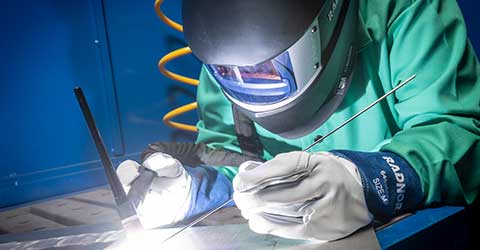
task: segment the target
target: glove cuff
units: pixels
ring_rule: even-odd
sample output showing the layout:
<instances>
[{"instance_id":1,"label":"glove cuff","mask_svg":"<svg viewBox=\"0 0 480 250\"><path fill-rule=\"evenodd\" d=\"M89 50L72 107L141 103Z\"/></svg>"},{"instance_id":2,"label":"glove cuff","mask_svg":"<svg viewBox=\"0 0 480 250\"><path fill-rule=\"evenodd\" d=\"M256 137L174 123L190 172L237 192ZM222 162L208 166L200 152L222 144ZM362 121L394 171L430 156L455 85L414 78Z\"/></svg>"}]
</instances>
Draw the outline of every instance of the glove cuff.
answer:
<instances>
[{"instance_id":1,"label":"glove cuff","mask_svg":"<svg viewBox=\"0 0 480 250\"><path fill-rule=\"evenodd\" d=\"M375 152L371 153L354 151L340 150L335 150L330 152L353 162L356 165L360 173L368 210L378 219L389 219L393 217L418 208L423 200L423 194L419 177L410 165L402 158L396 154L389 152Z\"/></svg>"},{"instance_id":2,"label":"glove cuff","mask_svg":"<svg viewBox=\"0 0 480 250\"><path fill-rule=\"evenodd\" d=\"M208 212L214 209L228 200L233 196L233 188L230 180L224 175L212 167L203 165L196 167L185 167L185 169L190 176L192 180L190 192L190 207L185 218L194 218L206 212ZM232 201L227 207L235 205Z\"/></svg>"}]
</instances>

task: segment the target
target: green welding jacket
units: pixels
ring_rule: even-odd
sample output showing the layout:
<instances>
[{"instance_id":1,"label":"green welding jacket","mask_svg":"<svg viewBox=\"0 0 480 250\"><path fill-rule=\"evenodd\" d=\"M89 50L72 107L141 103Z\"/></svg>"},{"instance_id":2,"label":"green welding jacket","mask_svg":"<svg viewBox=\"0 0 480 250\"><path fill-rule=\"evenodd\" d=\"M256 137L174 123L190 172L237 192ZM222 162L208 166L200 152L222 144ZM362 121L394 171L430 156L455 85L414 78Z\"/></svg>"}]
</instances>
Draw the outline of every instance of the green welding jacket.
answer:
<instances>
[{"instance_id":1,"label":"green welding jacket","mask_svg":"<svg viewBox=\"0 0 480 250\"><path fill-rule=\"evenodd\" d=\"M413 74L417 75L416 79L312 149L313 152L343 149L361 151L390 151L402 156L415 170L420 178L424 195L424 204L428 206L436 203L449 204L470 204L475 200L480 188L480 64L467 37L466 26L456 0L359 0L359 22L357 35L358 59L350 89L341 106L326 122L309 135L296 139L284 139L255 124L256 129L264 148L263 157L267 160L282 152L301 150L313 142L316 136L325 134ZM213 77L203 68L200 77L200 83L197 94L200 120L197 125L199 132L197 140L213 148L223 148L240 152L233 121L232 107ZM220 167L219 170L232 179L237 170L231 167Z\"/></svg>"}]
</instances>

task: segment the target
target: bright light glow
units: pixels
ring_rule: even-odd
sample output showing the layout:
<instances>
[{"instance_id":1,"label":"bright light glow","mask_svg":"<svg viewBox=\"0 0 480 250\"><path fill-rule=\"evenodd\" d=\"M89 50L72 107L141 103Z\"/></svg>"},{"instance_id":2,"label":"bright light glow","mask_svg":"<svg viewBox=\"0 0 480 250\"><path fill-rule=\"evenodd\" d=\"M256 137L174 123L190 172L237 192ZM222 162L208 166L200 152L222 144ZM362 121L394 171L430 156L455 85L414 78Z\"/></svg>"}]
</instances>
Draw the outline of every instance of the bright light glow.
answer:
<instances>
[{"instance_id":1,"label":"bright light glow","mask_svg":"<svg viewBox=\"0 0 480 250\"><path fill-rule=\"evenodd\" d=\"M155 192L151 192L150 194L146 196L144 201L137 210L142 224L145 228L150 229L155 227L167 225L175 222L177 214L185 201L185 198L180 195L174 195L174 193L167 192L163 192L160 194Z\"/></svg>"},{"instance_id":2,"label":"bright light glow","mask_svg":"<svg viewBox=\"0 0 480 250\"><path fill-rule=\"evenodd\" d=\"M137 209L138 214L144 228L149 229L175 223L182 219L183 219L189 208L190 204L189 194L190 190L190 175L186 175L176 178L161 178L161 180L155 180L152 184L152 191L147 195L144 200Z\"/></svg>"}]
</instances>

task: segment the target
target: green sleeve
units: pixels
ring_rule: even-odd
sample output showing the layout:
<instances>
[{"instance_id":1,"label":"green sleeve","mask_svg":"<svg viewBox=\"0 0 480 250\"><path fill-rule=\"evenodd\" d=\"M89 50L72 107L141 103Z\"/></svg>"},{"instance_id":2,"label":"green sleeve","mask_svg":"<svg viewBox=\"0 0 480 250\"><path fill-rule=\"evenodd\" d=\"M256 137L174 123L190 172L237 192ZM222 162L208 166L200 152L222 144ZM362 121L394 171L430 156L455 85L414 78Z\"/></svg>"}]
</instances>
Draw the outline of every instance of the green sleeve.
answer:
<instances>
[{"instance_id":1,"label":"green sleeve","mask_svg":"<svg viewBox=\"0 0 480 250\"><path fill-rule=\"evenodd\" d=\"M213 149L227 149L237 152L241 152L236 136L231 105L219 87L207 72L204 66L202 68L199 86L197 90L197 96L199 119L197 126L198 130L197 143L204 143L209 147ZM216 167L219 172L221 172L231 180L236 174L239 168L233 167Z\"/></svg>"},{"instance_id":2,"label":"green sleeve","mask_svg":"<svg viewBox=\"0 0 480 250\"><path fill-rule=\"evenodd\" d=\"M420 176L424 193L424 201L426 206L439 202L451 204L471 204L477 196L480 186L480 66L466 34L466 27L460 10L455 0L432 0L428 1L415 1L391 22L386 37L389 49L390 75L392 83L397 83L413 74L418 74L413 82L397 92L394 110L397 114L398 122L402 130L394 135L390 143L383 146L381 150L395 152L407 160Z\"/></svg>"}]
</instances>

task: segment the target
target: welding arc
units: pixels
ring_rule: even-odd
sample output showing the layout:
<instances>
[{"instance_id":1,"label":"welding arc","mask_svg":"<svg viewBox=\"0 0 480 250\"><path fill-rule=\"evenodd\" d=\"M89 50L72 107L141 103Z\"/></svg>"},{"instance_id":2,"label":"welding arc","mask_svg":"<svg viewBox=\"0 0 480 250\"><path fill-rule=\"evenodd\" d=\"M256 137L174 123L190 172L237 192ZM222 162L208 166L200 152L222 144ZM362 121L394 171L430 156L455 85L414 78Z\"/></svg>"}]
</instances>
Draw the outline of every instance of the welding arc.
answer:
<instances>
[{"instance_id":1,"label":"welding arc","mask_svg":"<svg viewBox=\"0 0 480 250\"><path fill-rule=\"evenodd\" d=\"M313 143L307 147L302 151L306 152L314 146L322 142L327 138L364 113L370 109L381 101L395 92L413 80L417 75L413 75L407 79L381 97L377 99L373 102L351 117L322 137L318 139ZM183 227L163 241L162 244L179 234L185 230L195 225L233 201L233 197L227 201L216 208L205 214L200 217L187 225Z\"/></svg>"}]
</instances>

